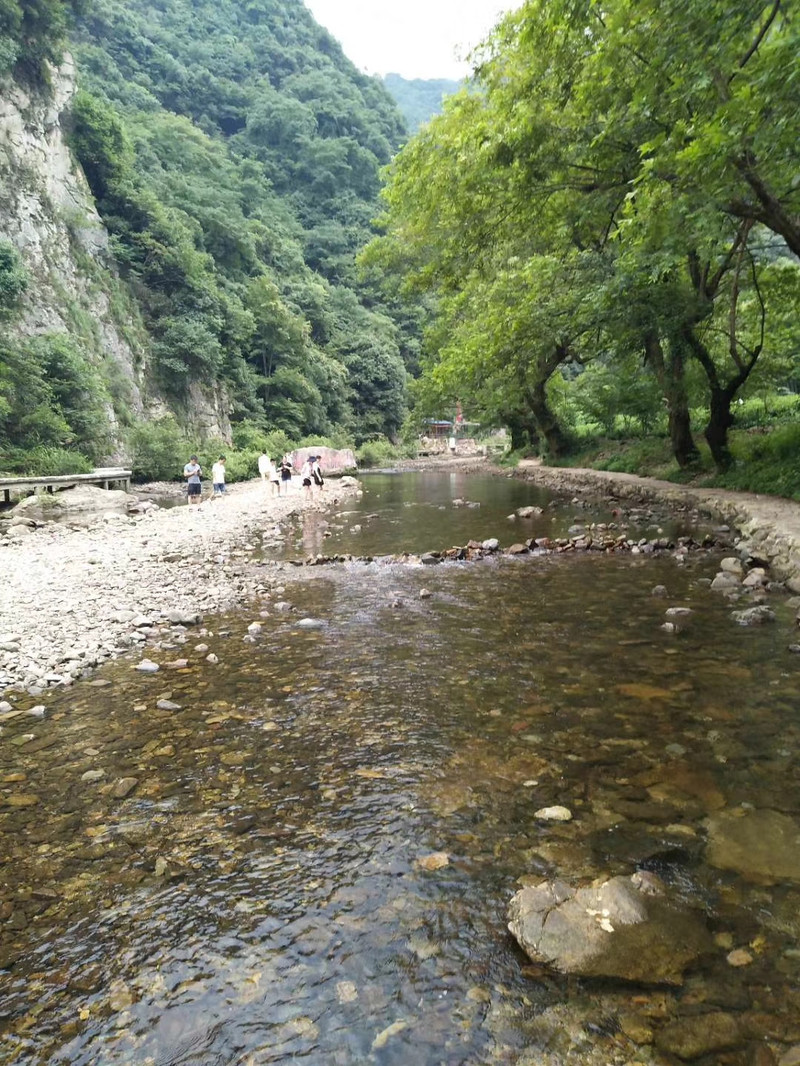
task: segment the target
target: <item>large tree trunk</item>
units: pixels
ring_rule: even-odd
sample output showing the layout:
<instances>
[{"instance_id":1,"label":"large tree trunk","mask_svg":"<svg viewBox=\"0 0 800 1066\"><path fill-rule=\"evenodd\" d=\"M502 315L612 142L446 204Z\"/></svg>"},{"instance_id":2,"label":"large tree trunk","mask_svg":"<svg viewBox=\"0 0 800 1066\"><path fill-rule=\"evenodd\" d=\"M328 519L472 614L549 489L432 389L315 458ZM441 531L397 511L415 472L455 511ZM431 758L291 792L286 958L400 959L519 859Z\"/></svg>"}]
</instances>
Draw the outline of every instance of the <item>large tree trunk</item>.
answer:
<instances>
[{"instance_id":1,"label":"large tree trunk","mask_svg":"<svg viewBox=\"0 0 800 1066\"><path fill-rule=\"evenodd\" d=\"M533 420L529 411L516 410L503 416L503 420L511 433L511 446L514 451L530 448L535 454L539 454L540 448L540 443L537 426Z\"/></svg>"},{"instance_id":2,"label":"large tree trunk","mask_svg":"<svg viewBox=\"0 0 800 1066\"><path fill-rule=\"evenodd\" d=\"M671 345L669 356L665 357L659 337L653 331L645 336L646 357L656 376L667 404L669 433L673 454L680 467L685 470L700 457L691 432L689 407L685 379L685 362L683 346L677 342Z\"/></svg>"},{"instance_id":3,"label":"large tree trunk","mask_svg":"<svg viewBox=\"0 0 800 1066\"><path fill-rule=\"evenodd\" d=\"M535 383L528 393L528 401L539 432L546 443L548 456L552 458L559 458L568 453L568 440L561 427L556 416L549 406L546 393L546 381Z\"/></svg>"},{"instance_id":4,"label":"large tree trunk","mask_svg":"<svg viewBox=\"0 0 800 1066\"><path fill-rule=\"evenodd\" d=\"M733 417L731 411L731 404L734 393L728 389L717 387L710 390L710 416L704 434L716 466L719 471L723 472L729 468L732 462L732 458L728 445L728 431L733 423Z\"/></svg>"}]
</instances>

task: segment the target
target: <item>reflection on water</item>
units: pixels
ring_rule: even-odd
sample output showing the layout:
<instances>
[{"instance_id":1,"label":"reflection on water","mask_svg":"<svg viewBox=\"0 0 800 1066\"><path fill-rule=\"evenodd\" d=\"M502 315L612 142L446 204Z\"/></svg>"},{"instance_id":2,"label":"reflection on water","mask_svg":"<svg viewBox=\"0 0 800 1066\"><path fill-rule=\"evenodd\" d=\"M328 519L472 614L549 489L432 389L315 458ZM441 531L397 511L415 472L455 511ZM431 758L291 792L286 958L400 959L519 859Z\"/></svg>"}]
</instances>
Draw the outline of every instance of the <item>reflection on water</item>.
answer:
<instances>
[{"instance_id":1,"label":"reflection on water","mask_svg":"<svg viewBox=\"0 0 800 1066\"><path fill-rule=\"evenodd\" d=\"M349 554L356 556L376 556L403 551L416 552L439 550L468 541L497 537L504 545L533 537L563 536L574 522L615 522L611 508L591 512L517 479L462 473L421 472L412 474L367 474L362 480L366 490L362 499L329 516L314 514L300 516L298 537L288 545L286 555ZM646 507L632 524L640 536L651 536L660 530L670 537L684 531L684 525L671 520L648 519ZM542 513L526 519L510 518L519 507L539 507ZM335 495L335 480L326 483L325 493Z\"/></svg>"},{"instance_id":2,"label":"reflection on water","mask_svg":"<svg viewBox=\"0 0 800 1066\"><path fill-rule=\"evenodd\" d=\"M0 751L1 840L6 859L2 908L1 1062L22 1064L263 1064L297 1059L314 1064L611 1063L653 1060L652 1035L676 1014L732 1011L749 1041L798 1039L798 889L793 883L751 883L706 863L706 818L723 807L799 813L797 674L785 648L787 618L757 631L733 626L726 603L706 587L716 561L698 554L681 567L668 558L557 557L420 568L370 564L309 571L283 595L297 606L291 616L272 610L256 643L244 642L251 616L221 618L183 648L153 653L163 670L144 677L125 663L53 699L44 722L24 715L6 723ZM720 947L677 992L573 981L530 965L505 931L505 908L521 877L581 879L631 871L654 867L706 916ZM665 605L692 605L692 627L676 639L660 630ZM574 822L550 825L533 820L533 811L551 803L569 806ZM420 511L400 501L393 529L413 540ZM215 667L193 652L186 667L166 666L202 640L221 660ZM510 494L496 501L505 514L523 502L517 485L498 481ZM746 947L752 963L733 968L725 956ZM669 588L668 602L649 595L656 583ZM433 542L465 540L464 526ZM320 621L318 629L297 626L304 616Z\"/></svg>"}]
</instances>

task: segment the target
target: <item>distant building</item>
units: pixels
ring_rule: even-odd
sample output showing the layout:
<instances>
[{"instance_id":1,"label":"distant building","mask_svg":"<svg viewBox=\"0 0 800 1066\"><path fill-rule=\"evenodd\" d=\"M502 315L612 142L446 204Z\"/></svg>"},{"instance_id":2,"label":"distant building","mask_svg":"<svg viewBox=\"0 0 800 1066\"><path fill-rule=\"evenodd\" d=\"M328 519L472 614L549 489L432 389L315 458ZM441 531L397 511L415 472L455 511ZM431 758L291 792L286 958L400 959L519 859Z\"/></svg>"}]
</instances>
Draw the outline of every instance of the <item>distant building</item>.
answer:
<instances>
[{"instance_id":1,"label":"distant building","mask_svg":"<svg viewBox=\"0 0 800 1066\"><path fill-rule=\"evenodd\" d=\"M437 439L451 436L453 429L453 422L446 420L426 419L424 422L424 435L433 438Z\"/></svg>"}]
</instances>

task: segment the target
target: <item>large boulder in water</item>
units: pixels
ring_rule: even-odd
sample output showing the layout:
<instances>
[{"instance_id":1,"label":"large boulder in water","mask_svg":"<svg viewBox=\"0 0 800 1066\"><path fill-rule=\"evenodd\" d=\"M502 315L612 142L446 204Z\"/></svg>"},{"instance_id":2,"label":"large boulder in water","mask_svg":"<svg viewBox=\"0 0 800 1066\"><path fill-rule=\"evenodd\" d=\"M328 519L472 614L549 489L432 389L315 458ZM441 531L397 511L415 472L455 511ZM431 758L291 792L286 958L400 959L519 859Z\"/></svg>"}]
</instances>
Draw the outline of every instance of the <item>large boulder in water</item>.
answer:
<instances>
[{"instance_id":1,"label":"large boulder in water","mask_svg":"<svg viewBox=\"0 0 800 1066\"><path fill-rule=\"evenodd\" d=\"M545 882L521 890L512 899L508 910L509 929L532 960L562 973L586 977L606 977L645 983L681 984L684 969L699 956L711 948L710 934L700 917L669 897L668 891L657 879L636 874L632 877L618 877L577 889L563 882Z\"/></svg>"},{"instance_id":2,"label":"large boulder in water","mask_svg":"<svg viewBox=\"0 0 800 1066\"><path fill-rule=\"evenodd\" d=\"M300 469L302 465L309 456L313 455L317 456L324 476L341 472L347 470L355 470L358 464L352 449L334 449L322 446L300 448L293 453L293 462L296 469Z\"/></svg>"},{"instance_id":3,"label":"large boulder in water","mask_svg":"<svg viewBox=\"0 0 800 1066\"><path fill-rule=\"evenodd\" d=\"M39 493L21 500L12 511L13 516L21 516L39 522L58 519L67 516L115 511L126 512L128 505L136 503L136 498L120 490L106 490L94 485L80 485L54 493Z\"/></svg>"},{"instance_id":4,"label":"large boulder in water","mask_svg":"<svg viewBox=\"0 0 800 1066\"><path fill-rule=\"evenodd\" d=\"M785 814L772 810L734 809L715 813L705 821L708 838L706 859L715 868L735 871L750 881L773 884L784 881L800 882L800 822Z\"/></svg>"}]
</instances>

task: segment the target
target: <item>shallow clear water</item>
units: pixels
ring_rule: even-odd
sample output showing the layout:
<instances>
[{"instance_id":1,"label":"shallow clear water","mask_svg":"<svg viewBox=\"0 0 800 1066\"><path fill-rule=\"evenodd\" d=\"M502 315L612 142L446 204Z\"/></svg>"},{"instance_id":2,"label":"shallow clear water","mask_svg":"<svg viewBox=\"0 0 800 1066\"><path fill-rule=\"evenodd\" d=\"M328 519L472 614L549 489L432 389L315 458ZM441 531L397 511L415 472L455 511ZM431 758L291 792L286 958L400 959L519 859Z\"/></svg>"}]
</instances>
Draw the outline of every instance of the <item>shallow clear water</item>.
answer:
<instances>
[{"instance_id":1,"label":"shallow clear water","mask_svg":"<svg viewBox=\"0 0 800 1066\"><path fill-rule=\"evenodd\" d=\"M778 603L778 624L747 630L732 624L729 605L706 587L720 557L698 552L680 566L670 557L559 556L422 567L363 563L305 570L273 600L289 599L296 612L271 611L257 644L242 641L259 607L208 623L210 634L149 656L166 665L202 639L220 658L215 667L191 651L189 667L142 677L128 661L52 700L45 722L25 717L8 722L0 740L0 838L5 858L0 935L0 1062L212 1066L299 1061L324 1064L600 1063L660 1060L621 1033L616 1020L633 1007L653 1027L687 1010L726 1009L748 1017L755 1043L768 1034L787 1041L800 1013L799 886L755 884L706 864L703 820L723 804L800 812L796 660L788 653L790 613ZM505 930L505 909L521 877L581 880L640 868L656 868L734 948L754 944L752 965L735 970L722 947L702 962L681 991L638 989L560 978L529 963ZM358 510L381 515L360 554L435 547L496 533L499 515L537 500L519 483L464 481L468 499L488 493L477 530L474 511L435 509L452 489L426 477L423 505L406 507L420 480L386 478ZM694 607L691 628L676 638L659 629L669 605ZM566 804L576 819L560 826L535 820L535 809ZM325 550L349 552L350 524L334 519ZM113 797L119 779L138 781L126 798ZM668 586L668 601L649 595L656 583ZM309 615L322 623L316 630L297 627ZM106 776L93 783L81 775L101 768ZM182 709L158 709L165 698Z\"/></svg>"}]
</instances>

